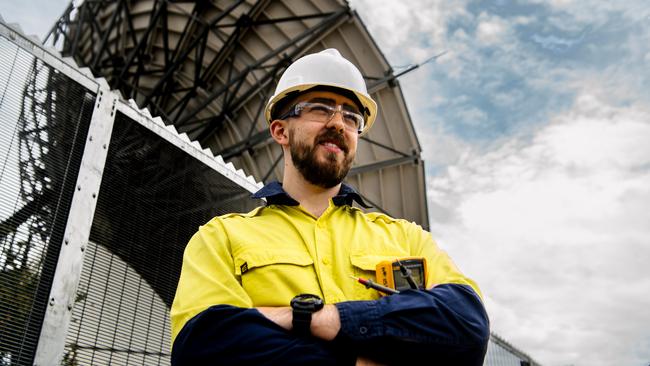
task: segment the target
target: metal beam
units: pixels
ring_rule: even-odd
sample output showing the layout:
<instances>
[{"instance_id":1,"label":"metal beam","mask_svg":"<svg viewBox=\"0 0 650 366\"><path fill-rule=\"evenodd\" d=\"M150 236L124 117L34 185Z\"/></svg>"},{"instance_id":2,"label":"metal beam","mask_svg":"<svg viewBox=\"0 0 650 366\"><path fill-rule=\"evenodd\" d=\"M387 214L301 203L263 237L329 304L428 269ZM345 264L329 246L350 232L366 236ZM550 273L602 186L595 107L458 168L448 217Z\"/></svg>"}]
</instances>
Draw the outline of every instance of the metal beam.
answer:
<instances>
[{"instance_id":1,"label":"metal beam","mask_svg":"<svg viewBox=\"0 0 650 366\"><path fill-rule=\"evenodd\" d=\"M120 13L122 7L124 3L124 0L119 0L116 11L112 15L109 22L108 29L103 31L104 34L101 39L99 47L99 52L95 56L93 60L90 65L90 67L93 71L97 71L97 66L105 50L110 52L110 48L106 46L109 36L113 29L115 25L115 21L116 21Z\"/></svg>"},{"instance_id":2,"label":"metal beam","mask_svg":"<svg viewBox=\"0 0 650 366\"><path fill-rule=\"evenodd\" d=\"M278 23L296 21L312 19L316 18L320 18L328 16L332 14L332 12L328 12L326 13L322 13L305 15L288 17L276 18L272 19L260 20L251 21L250 24L252 26L272 24L276 24ZM237 22L232 24L221 25L218 27L232 27L237 26Z\"/></svg>"},{"instance_id":3,"label":"metal beam","mask_svg":"<svg viewBox=\"0 0 650 366\"><path fill-rule=\"evenodd\" d=\"M371 200L365 195L359 192L357 192L365 202L370 204L371 207L376 209L381 212L387 215L392 216L390 213L385 210L380 206L373 201Z\"/></svg>"},{"instance_id":4,"label":"metal beam","mask_svg":"<svg viewBox=\"0 0 650 366\"><path fill-rule=\"evenodd\" d=\"M353 167L348 174L348 176L352 176L363 173L369 171L373 171L389 167L403 164L409 162L417 163L419 156L413 155L414 156L400 157L396 158L363 165L359 166Z\"/></svg>"},{"instance_id":5,"label":"metal beam","mask_svg":"<svg viewBox=\"0 0 650 366\"><path fill-rule=\"evenodd\" d=\"M74 7L74 3L70 2L63 14L58 18L56 22L50 30L43 38L43 44L47 44L46 43L52 35L53 39L52 45L56 45L59 36L64 35L62 36L67 37L67 33L60 29L65 25L70 24L70 15ZM63 20L67 17L67 21Z\"/></svg>"},{"instance_id":6,"label":"metal beam","mask_svg":"<svg viewBox=\"0 0 650 366\"><path fill-rule=\"evenodd\" d=\"M25 222L32 216L39 212L43 207L49 205L53 197L52 190L46 189L32 200L28 202L22 207L0 223L0 241L4 240L6 236L17 231L17 228Z\"/></svg>"},{"instance_id":7,"label":"metal beam","mask_svg":"<svg viewBox=\"0 0 650 366\"><path fill-rule=\"evenodd\" d=\"M71 55L73 56L77 54L76 50L81 32L81 26L82 22L85 17L87 10L88 5L86 5L81 8L78 20L78 27L74 36L74 38L72 42L70 54Z\"/></svg>"},{"instance_id":8,"label":"metal beam","mask_svg":"<svg viewBox=\"0 0 650 366\"><path fill-rule=\"evenodd\" d=\"M373 93L381 89L387 85L392 85L396 79L416 69L425 64L435 60L440 57L447 53L447 51L443 51L427 59L423 62L409 66L408 68L396 74L390 73L382 78L379 79L368 86L368 92Z\"/></svg>"},{"instance_id":9,"label":"metal beam","mask_svg":"<svg viewBox=\"0 0 650 366\"><path fill-rule=\"evenodd\" d=\"M211 27L215 24L220 21L239 5L246 0L240 0L230 6L220 14L211 20L209 24L204 26L200 33L176 59L172 65L170 65L165 73L156 83L149 94L150 95L145 96L144 105L147 106L151 100L163 85L168 82L168 81L180 66L186 61L187 57L196 46L201 42L202 38L206 37Z\"/></svg>"},{"instance_id":10,"label":"metal beam","mask_svg":"<svg viewBox=\"0 0 650 366\"><path fill-rule=\"evenodd\" d=\"M212 77L216 71L220 69L224 62L230 58L235 48L250 26L247 22L237 20L239 21L234 24L238 27L228 38L217 54L205 69L206 70L203 74L203 80L206 80ZM258 0L245 16L250 21L254 21L268 4L270 0Z\"/></svg>"},{"instance_id":11,"label":"metal beam","mask_svg":"<svg viewBox=\"0 0 650 366\"><path fill-rule=\"evenodd\" d=\"M195 108L183 118L176 123L181 124L185 123L206 107L223 93L233 84L241 79L244 79L252 70L260 68L264 63L292 46L296 46L300 42L306 40L302 45L297 46L294 51L282 58L281 62L274 67L273 72L268 73L246 94L239 98L235 108L231 105L230 111L236 110L239 104L249 98L251 94L257 91L271 80L279 70L279 66L288 66L287 61L295 58L302 53L305 47L309 44L309 40L317 39L326 31L330 29L330 25L341 19L346 15L349 16L349 9L343 8L324 20L315 27L307 30L297 37L292 39L265 56L255 64L247 67L232 80L212 93ZM217 130L223 124L223 117L212 121L200 135L199 141L203 142ZM223 110L220 116L224 115Z\"/></svg>"},{"instance_id":12,"label":"metal beam","mask_svg":"<svg viewBox=\"0 0 650 366\"><path fill-rule=\"evenodd\" d=\"M361 136L360 139L369 143L383 148L389 151L393 152L402 156L413 156L410 154L408 154L393 148L389 146L379 142L371 139L365 136Z\"/></svg>"},{"instance_id":13,"label":"metal beam","mask_svg":"<svg viewBox=\"0 0 650 366\"><path fill-rule=\"evenodd\" d=\"M267 172L262 179L262 182L266 184L267 181L271 174L278 164L283 158L283 154L281 152L276 159Z\"/></svg>"},{"instance_id":14,"label":"metal beam","mask_svg":"<svg viewBox=\"0 0 650 366\"><path fill-rule=\"evenodd\" d=\"M226 160L239 155L245 151L251 149L257 145L267 140L271 137L268 129L265 129L248 138L226 148L215 154L220 155Z\"/></svg>"}]
</instances>

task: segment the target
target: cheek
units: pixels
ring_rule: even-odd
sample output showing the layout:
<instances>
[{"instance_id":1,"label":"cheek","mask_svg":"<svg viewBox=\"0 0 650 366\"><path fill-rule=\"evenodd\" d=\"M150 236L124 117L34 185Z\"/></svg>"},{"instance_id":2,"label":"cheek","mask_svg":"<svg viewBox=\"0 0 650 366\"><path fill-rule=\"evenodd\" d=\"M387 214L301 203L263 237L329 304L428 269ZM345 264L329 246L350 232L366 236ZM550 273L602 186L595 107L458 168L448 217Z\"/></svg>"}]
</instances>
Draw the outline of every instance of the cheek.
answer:
<instances>
[{"instance_id":1,"label":"cheek","mask_svg":"<svg viewBox=\"0 0 650 366\"><path fill-rule=\"evenodd\" d=\"M349 152L354 155L357 149L358 139L358 135L354 135L348 140Z\"/></svg>"},{"instance_id":2,"label":"cheek","mask_svg":"<svg viewBox=\"0 0 650 366\"><path fill-rule=\"evenodd\" d=\"M301 141L302 137L301 138L302 134L299 128L294 127L289 130L288 139L289 143L294 143L298 141Z\"/></svg>"},{"instance_id":3,"label":"cheek","mask_svg":"<svg viewBox=\"0 0 650 366\"><path fill-rule=\"evenodd\" d=\"M290 137L296 140L306 142L309 140L310 143L314 136L317 134L309 129L309 124L303 123L299 126L295 125L290 131Z\"/></svg>"}]
</instances>

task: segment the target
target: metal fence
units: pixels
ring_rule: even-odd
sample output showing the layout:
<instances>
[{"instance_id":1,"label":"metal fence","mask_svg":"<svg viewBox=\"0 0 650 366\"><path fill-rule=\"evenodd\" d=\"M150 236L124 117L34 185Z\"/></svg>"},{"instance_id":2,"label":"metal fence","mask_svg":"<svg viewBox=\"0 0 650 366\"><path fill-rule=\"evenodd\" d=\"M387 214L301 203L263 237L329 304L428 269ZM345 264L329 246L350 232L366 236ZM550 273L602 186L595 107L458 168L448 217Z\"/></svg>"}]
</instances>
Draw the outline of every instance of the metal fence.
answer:
<instances>
[{"instance_id":1,"label":"metal fence","mask_svg":"<svg viewBox=\"0 0 650 366\"><path fill-rule=\"evenodd\" d=\"M245 212L260 204L247 197L261 185L182 135L108 89L107 85L34 40L24 37L19 30L0 23L0 365L136 365L169 364L170 347L168 310L174 295L184 247L197 228L215 215L236 211Z\"/></svg>"},{"instance_id":2,"label":"metal fence","mask_svg":"<svg viewBox=\"0 0 650 366\"><path fill-rule=\"evenodd\" d=\"M490 340L484 364L486 366L539 366L539 364L528 355L513 346L495 334L491 334Z\"/></svg>"},{"instance_id":3,"label":"metal fence","mask_svg":"<svg viewBox=\"0 0 650 366\"><path fill-rule=\"evenodd\" d=\"M49 295L66 227L94 104L95 94L19 47L4 36L0 39L0 139L0 255L0 364L26 365L31 363L39 338L42 320L49 302Z\"/></svg>"}]
</instances>

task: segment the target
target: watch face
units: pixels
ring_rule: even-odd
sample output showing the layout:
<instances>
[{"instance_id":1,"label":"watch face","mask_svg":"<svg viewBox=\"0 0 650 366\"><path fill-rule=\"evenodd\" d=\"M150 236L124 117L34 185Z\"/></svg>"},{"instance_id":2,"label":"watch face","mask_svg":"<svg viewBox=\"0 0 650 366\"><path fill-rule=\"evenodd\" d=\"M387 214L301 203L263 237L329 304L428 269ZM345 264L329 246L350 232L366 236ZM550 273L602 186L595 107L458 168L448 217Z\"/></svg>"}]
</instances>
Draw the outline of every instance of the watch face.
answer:
<instances>
[{"instance_id":1,"label":"watch face","mask_svg":"<svg viewBox=\"0 0 650 366\"><path fill-rule=\"evenodd\" d=\"M316 295L308 294L302 294L298 295L291 300L291 306L293 309L300 310L312 311L313 312L321 309L324 305L322 299Z\"/></svg>"}]
</instances>

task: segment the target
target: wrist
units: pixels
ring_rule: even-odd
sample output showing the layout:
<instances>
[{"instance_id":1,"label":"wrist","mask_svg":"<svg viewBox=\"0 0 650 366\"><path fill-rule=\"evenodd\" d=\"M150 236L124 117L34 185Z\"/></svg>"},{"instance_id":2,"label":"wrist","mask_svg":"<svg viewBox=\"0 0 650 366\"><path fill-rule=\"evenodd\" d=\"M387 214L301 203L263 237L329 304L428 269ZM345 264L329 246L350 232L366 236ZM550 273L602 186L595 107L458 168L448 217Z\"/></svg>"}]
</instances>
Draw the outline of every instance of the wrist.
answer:
<instances>
[{"instance_id":1,"label":"wrist","mask_svg":"<svg viewBox=\"0 0 650 366\"><path fill-rule=\"evenodd\" d=\"M290 303L292 310L292 331L299 336L312 336L311 327L313 314L317 312L323 308L324 304L322 299L316 295L310 294L300 294L293 298Z\"/></svg>"},{"instance_id":2,"label":"wrist","mask_svg":"<svg viewBox=\"0 0 650 366\"><path fill-rule=\"evenodd\" d=\"M267 318L286 330L291 330L292 326L292 315L291 308L287 307L257 307L256 309L261 313Z\"/></svg>"},{"instance_id":3,"label":"wrist","mask_svg":"<svg viewBox=\"0 0 650 366\"><path fill-rule=\"evenodd\" d=\"M333 340L337 335L340 330L341 326L339 312L335 305L325 305L322 309L312 314L312 320L310 328L312 335L318 338L329 341Z\"/></svg>"}]
</instances>

